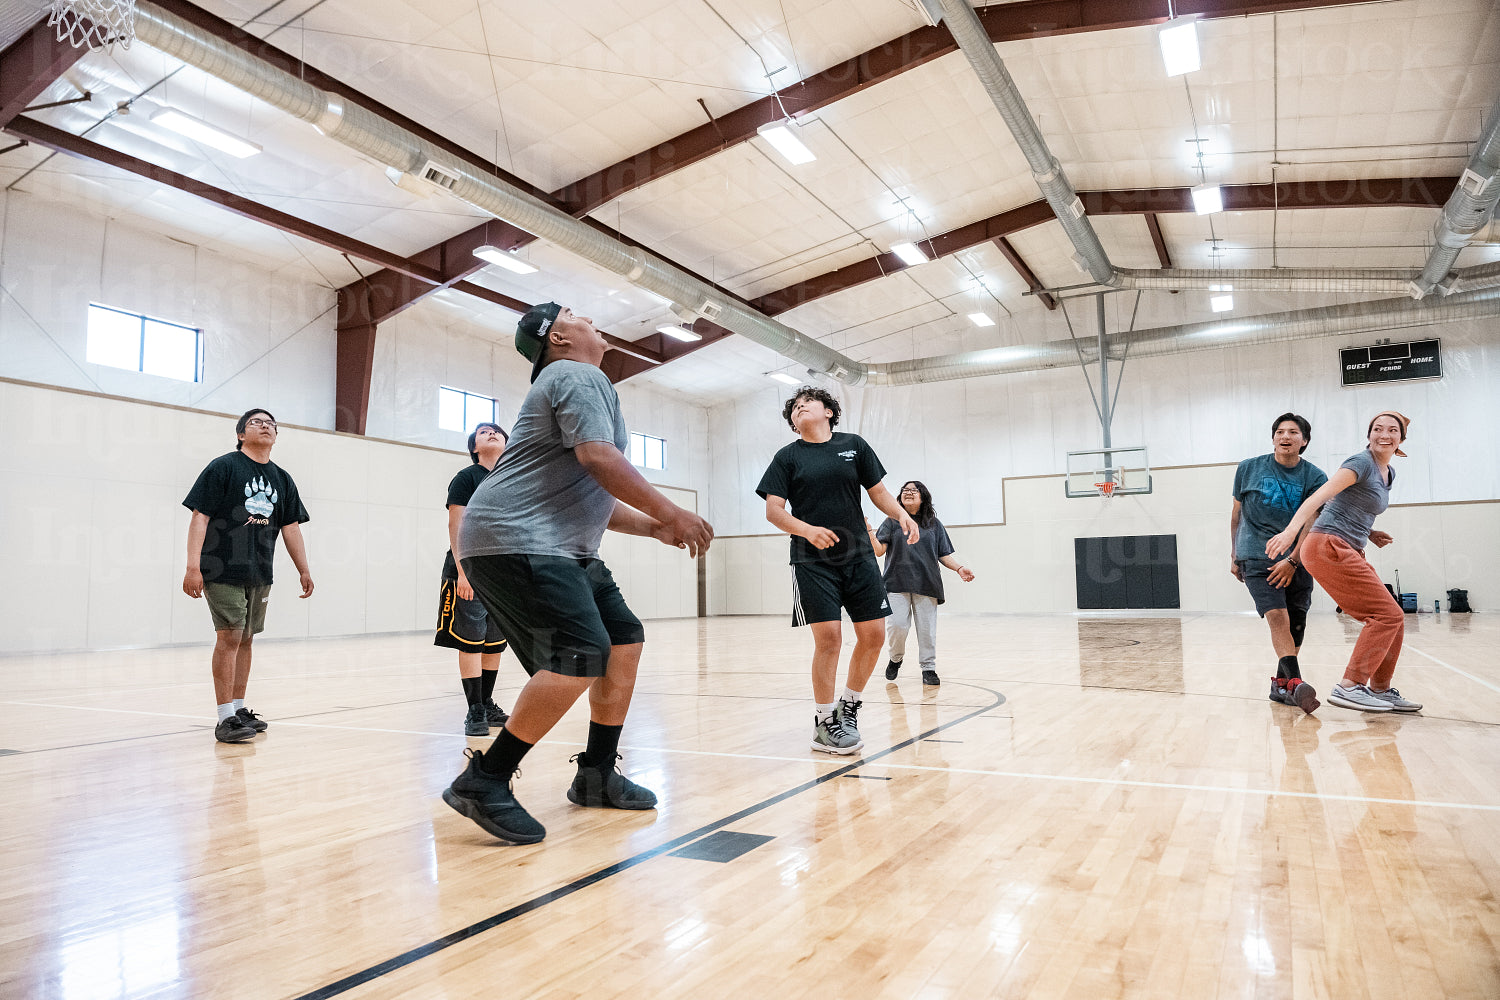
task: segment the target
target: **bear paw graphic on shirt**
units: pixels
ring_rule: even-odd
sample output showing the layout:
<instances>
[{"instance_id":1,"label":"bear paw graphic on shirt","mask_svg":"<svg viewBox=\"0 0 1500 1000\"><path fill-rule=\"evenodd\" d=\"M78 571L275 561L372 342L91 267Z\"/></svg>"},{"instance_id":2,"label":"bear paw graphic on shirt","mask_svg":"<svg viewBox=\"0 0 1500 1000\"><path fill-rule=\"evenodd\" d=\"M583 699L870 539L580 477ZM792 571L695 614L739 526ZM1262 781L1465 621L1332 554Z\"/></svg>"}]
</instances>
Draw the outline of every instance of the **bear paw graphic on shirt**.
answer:
<instances>
[{"instance_id":1,"label":"bear paw graphic on shirt","mask_svg":"<svg viewBox=\"0 0 1500 1000\"><path fill-rule=\"evenodd\" d=\"M246 498L244 508L250 515L263 518L268 518L274 509L275 504L279 498L274 488L261 477L257 477L247 482L244 491Z\"/></svg>"}]
</instances>

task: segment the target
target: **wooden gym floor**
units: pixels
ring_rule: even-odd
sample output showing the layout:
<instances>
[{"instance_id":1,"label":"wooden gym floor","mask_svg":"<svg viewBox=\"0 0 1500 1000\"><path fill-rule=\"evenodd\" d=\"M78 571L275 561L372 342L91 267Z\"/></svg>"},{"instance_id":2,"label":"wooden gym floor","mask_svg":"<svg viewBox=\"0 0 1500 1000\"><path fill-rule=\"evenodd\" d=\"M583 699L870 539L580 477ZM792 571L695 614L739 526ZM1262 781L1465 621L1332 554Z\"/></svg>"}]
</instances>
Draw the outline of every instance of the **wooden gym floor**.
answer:
<instances>
[{"instance_id":1,"label":"wooden gym floor","mask_svg":"<svg viewBox=\"0 0 1500 1000\"><path fill-rule=\"evenodd\" d=\"M249 703L272 723L251 745L214 743L206 647L0 658L1 996L100 1000L119 997L855 997L1497 998L1500 986L1500 625L1492 616L1411 616L1397 687L1428 706L1420 717L1368 716L1326 705L1313 718L1264 697L1274 662L1263 624L1252 615L1099 615L940 617L940 688L922 688L913 649L897 684L876 673L866 692L864 757L838 760L810 752L809 635L777 617L648 622L647 654L624 746L626 771L659 794L662 807L647 814L581 810L563 799L587 716L576 710L526 760L516 794L550 831L540 846L501 847L439 800L466 747L454 656L422 635L259 644ZM1338 677L1358 626L1328 614L1314 616L1302 660L1321 693ZM496 699L508 708L524 675L507 655Z\"/></svg>"}]
</instances>

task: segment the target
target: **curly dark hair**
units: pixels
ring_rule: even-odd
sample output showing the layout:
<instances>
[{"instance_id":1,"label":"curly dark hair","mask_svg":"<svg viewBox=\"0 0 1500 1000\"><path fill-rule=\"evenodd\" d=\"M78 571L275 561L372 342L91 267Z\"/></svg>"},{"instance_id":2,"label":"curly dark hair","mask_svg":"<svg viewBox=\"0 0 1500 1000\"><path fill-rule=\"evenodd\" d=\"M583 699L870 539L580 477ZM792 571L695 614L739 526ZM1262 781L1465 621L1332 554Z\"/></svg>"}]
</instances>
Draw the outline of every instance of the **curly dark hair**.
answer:
<instances>
[{"instance_id":1,"label":"curly dark hair","mask_svg":"<svg viewBox=\"0 0 1500 1000\"><path fill-rule=\"evenodd\" d=\"M792 421L791 416L796 403L803 399L809 399L821 402L831 411L830 428L834 427L838 424L841 412L841 408L838 401L833 395L823 388L810 385L802 385L792 397L787 400L783 408L783 417L791 428L796 431L796 426Z\"/></svg>"},{"instance_id":2,"label":"curly dark hair","mask_svg":"<svg viewBox=\"0 0 1500 1000\"><path fill-rule=\"evenodd\" d=\"M930 491L922 482L913 480L902 484L903 493L907 487L914 487L920 495L921 501L914 518L920 528L929 528L936 519Z\"/></svg>"}]
</instances>

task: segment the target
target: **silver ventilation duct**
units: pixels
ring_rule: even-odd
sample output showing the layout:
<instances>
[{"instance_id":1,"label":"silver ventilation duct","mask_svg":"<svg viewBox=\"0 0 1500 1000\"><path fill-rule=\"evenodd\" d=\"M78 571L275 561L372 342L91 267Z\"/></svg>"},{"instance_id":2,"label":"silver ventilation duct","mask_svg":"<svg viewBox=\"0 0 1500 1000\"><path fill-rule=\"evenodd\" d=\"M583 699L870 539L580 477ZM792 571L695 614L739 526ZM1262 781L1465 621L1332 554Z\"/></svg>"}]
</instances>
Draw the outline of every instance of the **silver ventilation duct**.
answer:
<instances>
[{"instance_id":1,"label":"silver ventilation duct","mask_svg":"<svg viewBox=\"0 0 1500 1000\"><path fill-rule=\"evenodd\" d=\"M659 258L604 235L562 211L473 167L370 111L310 85L148 2L137 3L136 37L148 45L316 126L324 134L390 168L440 180L455 196L669 300L791 360L849 384L901 385L1078 364L1080 356L1070 343L1004 348L876 366L858 362L748 307ZM1500 264L1461 272L1460 279L1479 291L1424 308L1407 300L1384 301L1115 335L1111 344L1138 337L1148 353L1390 329L1500 313L1500 285ZM1275 271L1276 280L1314 283L1268 286L1300 290L1349 291L1373 286L1338 284L1340 271ZM1237 275L1255 272L1192 271L1195 280L1232 281L1239 288L1258 287ZM1038 176L1059 198L1071 191L1058 169ZM1130 273L1111 269L1118 285L1127 283ZM954 0L931 0L962 8L973 18L972 9ZM1361 280L1395 281L1388 271ZM1080 213L1073 218L1092 232ZM981 33L984 45L993 55L993 47ZM1141 272L1141 280L1162 272ZM1098 352L1085 348L1085 359Z\"/></svg>"},{"instance_id":2,"label":"silver ventilation duct","mask_svg":"<svg viewBox=\"0 0 1500 1000\"><path fill-rule=\"evenodd\" d=\"M1430 293L1435 287L1450 291L1456 290L1455 286L1443 287L1459 253L1485 227L1500 201L1500 101L1490 112L1489 123L1434 228L1435 246L1417 283L1420 294Z\"/></svg>"}]
</instances>

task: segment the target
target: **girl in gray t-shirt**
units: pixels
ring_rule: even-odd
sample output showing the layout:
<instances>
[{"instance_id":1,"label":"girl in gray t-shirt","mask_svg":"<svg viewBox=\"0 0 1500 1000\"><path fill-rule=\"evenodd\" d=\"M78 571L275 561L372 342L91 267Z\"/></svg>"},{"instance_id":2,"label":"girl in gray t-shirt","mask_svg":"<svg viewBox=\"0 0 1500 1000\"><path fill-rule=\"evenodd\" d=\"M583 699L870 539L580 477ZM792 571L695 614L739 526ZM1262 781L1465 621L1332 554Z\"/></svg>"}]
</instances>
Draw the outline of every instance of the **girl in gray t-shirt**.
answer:
<instances>
[{"instance_id":1,"label":"girl in gray t-shirt","mask_svg":"<svg viewBox=\"0 0 1500 1000\"><path fill-rule=\"evenodd\" d=\"M1317 514L1300 550L1304 566L1347 615L1365 623L1350 658L1343 680L1331 690L1327 700L1342 707L1371 712L1417 712L1422 705L1404 698L1390 685L1404 636L1404 613L1362 553L1366 539L1381 547L1391 543L1391 535L1372 529L1376 516L1386 510L1395 473L1390 464L1393 456L1406 456L1401 449L1410 420L1396 411L1383 411L1367 427L1367 449L1347 459L1328 481L1302 504L1285 531L1273 536L1266 544L1267 555L1273 558L1290 549L1303 526Z\"/></svg>"}]
</instances>

